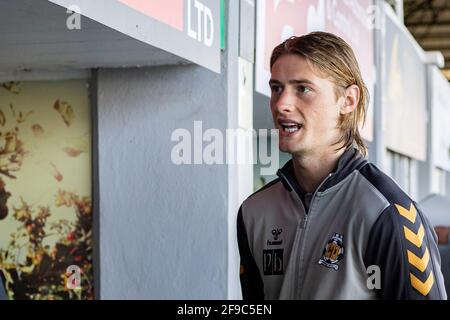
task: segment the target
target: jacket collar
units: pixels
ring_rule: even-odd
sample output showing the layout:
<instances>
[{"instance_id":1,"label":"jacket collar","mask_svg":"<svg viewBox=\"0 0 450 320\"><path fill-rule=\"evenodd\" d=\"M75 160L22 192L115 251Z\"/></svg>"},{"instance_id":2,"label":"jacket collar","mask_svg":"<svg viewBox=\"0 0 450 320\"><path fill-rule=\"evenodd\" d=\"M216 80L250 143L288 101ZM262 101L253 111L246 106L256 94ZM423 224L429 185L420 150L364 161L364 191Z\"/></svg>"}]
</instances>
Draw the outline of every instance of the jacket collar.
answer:
<instances>
[{"instance_id":1,"label":"jacket collar","mask_svg":"<svg viewBox=\"0 0 450 320\"><path fill-rule=\"evenodd\" d=\"M349 147L341 156L334 171L327 177L325 182L321 183L319 190L315 191L321 192L335 185L341 181L354 171L362 167L367 161L355 147ZM285 187L290 192L293 188L302 198L306 192L301 188L296 179L293 166L293 160L291 159L280 169L278 170L277 174Z\"/></svg>"}]
</instances>

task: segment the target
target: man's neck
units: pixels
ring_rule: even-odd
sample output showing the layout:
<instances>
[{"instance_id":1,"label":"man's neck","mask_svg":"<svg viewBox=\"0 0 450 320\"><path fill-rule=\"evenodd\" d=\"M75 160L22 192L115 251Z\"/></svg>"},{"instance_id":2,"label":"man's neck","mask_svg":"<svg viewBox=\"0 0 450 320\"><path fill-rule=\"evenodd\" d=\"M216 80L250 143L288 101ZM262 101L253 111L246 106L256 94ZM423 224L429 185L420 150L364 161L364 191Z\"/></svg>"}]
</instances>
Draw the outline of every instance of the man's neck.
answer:
<instances>
[{"instance_id":1,"label":"man's neck","mask_svg":"<svg viewBox=\"0 0 450 320\"><path fill-rule=\"evenodd\" d=\"M293 163L296 179L302 189L308 193L313 193L324 179L331 173L336 166L340 157L344 153L345 149L342 149L336 152L334 149L324 152L318 152L313 154L293 155Z\"/></svg>"}]
</instances>

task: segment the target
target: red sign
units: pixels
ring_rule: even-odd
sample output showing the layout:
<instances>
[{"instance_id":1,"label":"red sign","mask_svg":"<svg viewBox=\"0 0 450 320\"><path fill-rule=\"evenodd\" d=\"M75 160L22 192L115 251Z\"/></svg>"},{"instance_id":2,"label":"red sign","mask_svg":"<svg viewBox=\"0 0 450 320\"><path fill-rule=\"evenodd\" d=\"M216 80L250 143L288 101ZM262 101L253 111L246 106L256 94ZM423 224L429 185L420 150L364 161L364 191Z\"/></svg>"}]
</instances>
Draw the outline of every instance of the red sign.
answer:
<instances>
[{"instance_id":1,"label":"red sign","mask_svg":"<svg viewBox=\"0 0 450 320\"><path fill-rule=\"evenodd\" d=\"M264 56L264 67L268 72L270 69L270 58L273 48L287 38L294 35L301 35L306 33L306 26L308 2L302 1L275 0L273 1L266 1L264 39L265 37Z\"/></svg>"},{"instance_id":2,"label":"red sign","mask_svg":"<svg viewBox=\"0 0 450 320\"><path fill-rule=\"evenodd\" d=\"M181 31L183 31L183 0L117 0L120 2L136 10L161 22Z\"/></svg>"},{"instance_id":3,"label":"red sign","mask_svg":"<svg viewBox=\"0 0 450 320\"><path fill-rule=\"evenodd\" d=\"M333 33L341 37L348 42L353 49L358 59L363 74L367 77L373 78L373 33L369 26L370 20L368 9L372 4L372 0L362 0L349 2L341 0L337 1L311 0L307 1L291 0L271 0L265 2L265 10L264 14L265 18L264 31L264 68L269 72L269 62L271 53L274 47L289 37L294 35L298 36L314 31L325 31Z\"/></svg>"}]
</instances>

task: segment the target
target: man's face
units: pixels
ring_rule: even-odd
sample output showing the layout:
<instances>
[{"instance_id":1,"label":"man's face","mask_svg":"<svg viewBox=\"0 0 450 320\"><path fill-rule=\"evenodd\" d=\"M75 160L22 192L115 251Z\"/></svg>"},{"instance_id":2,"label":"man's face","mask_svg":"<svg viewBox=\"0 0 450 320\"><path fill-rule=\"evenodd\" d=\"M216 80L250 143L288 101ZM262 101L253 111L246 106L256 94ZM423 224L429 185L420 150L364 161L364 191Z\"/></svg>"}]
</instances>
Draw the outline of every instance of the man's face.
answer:
<instances>
[{"instance_id":1,"label":"man's face","mask_svg":"<svg viewBox=\"0 0 450 320\"><path fill-rule=\"evenodd\" d=\"M344 101L342 97L336 100L335 87L334 83L320 74L302 55L286 54L279 57L272 68L270 84L272 94L270 102L271 109L276 129L279 129L279 146L281 151L293 154L303 155L326 152L337 148L332 145L338 140L340 133L338 125L340 109Z\"/></svg>"}]
</instances>

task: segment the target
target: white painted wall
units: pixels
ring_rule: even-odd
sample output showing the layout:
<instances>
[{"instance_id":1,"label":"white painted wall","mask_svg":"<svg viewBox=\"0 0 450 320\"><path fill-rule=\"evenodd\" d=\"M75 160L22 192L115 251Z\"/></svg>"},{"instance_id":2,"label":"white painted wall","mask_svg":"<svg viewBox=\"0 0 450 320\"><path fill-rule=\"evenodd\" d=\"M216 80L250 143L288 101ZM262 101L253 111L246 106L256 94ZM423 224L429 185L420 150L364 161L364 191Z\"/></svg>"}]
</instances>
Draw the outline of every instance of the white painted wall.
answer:
<instances>
[{"instance_id":1,"label":"white painted wall","mask_svg":"<svg viewBox=\"0 0 450 320\"><path fill-rule=\"evenodd\" d=\"M239 259L236 236L236 222L239 194L240 172L236 166L199 164L176 166L170 160L172 148L178 143L171 141L171 133L178 128L184 128L193 133L194 121L202 120L203 132L209 128L219 129L224 135L227 128L238 128L239 100L238 96L239 2L225 2L226 48L221 53L221 75L197 66L191 65L165 66L136 69L104 69L99 71L97 79L98 157L99 205L99 223L100 299L238 299L240 295L239 274Z\"/></svg>"},{"instance_id":2,"label":"white painted wall","mask_svg":"<svg viewBox=\"0 0 450 320\"><path fill-rule=\"evenodd\" d=\"M101 299L225 299L227 295L227 213L228 172L226 165L173 165L170 158L172 148L176 143L170 141L172 131L178 128L185 128L193 132L193 120L203 120L203 131L210 127L225 130L227 123L227 102L226 77L197 66L169 66L143 69L100 70L98 80L98 132L100 208L100 261Z\"/></svg>"}]
</instances>

